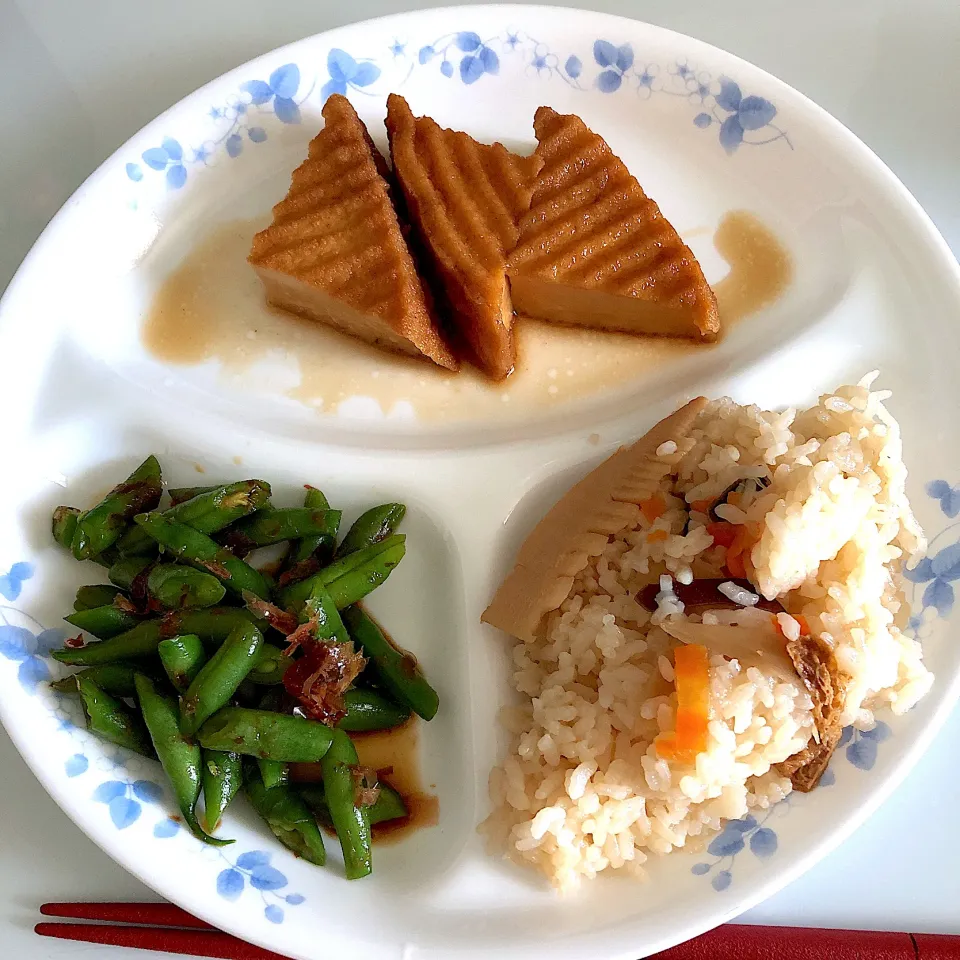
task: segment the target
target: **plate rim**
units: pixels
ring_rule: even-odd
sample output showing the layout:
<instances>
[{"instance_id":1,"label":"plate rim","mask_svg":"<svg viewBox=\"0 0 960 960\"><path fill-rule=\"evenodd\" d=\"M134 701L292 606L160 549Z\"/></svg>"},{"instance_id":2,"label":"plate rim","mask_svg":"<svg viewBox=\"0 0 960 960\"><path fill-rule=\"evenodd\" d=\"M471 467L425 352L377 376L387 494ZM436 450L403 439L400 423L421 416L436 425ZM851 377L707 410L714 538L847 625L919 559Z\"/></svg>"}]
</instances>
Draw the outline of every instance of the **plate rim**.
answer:
<instances>
[{"instance_id":1,"label":"plate rim","mask_svg":"<svg viewBox=\"0 0 960 960\"><path fill-rule=\"evenodd\" d=\"M133 133L89 174L47 223L10 280L0 302L0 332L13 318L9 307L16 291L29 279L33 265L55 233L92 186L108 175L139 138L160 127L169 115L234 76L303 43L330 38L343 31L377 27L438 15L467 17L476 12L511 12L519 18L535 15L582 17L598 24L620 24L651 31L671 43L704 50L757 73L814 118L823 132L841 137L840 149L851 152L881 180L889 196L899 201L938 258L936 271L952 282L953 298L960 303L960 267L948 244L924 209L884 161L846 126L803 93L749 61L699 39L631 17L589 10L545 5L473 4L403 12L343 25L306 36L264 52L236 66L190 92ZM871 786L858 810L826 833L807 853L760 883L754 893L738 899L735 907L724 908L721 901L705 900L705 908L686 927L682 938L693 937L733 918L778 892L839 846L874 813L902 783L942 727L960 695L960 669L944 688L936 707L879 786ZM24 735L9 720L7 705L0 701L0 716L10 738L38 781L68 817L112 859L160 895L211 922L221 919L217 910L207 910L207 904L185 904L175 895L161 890L123 857L122 842L102 843L99 831L80 821L80 808L74 811L67 793L45 777L44 766L34 763ZM617 960L635 959L637 951L626 945L618 950L597 950L595 955ZM552 944L561 957L582 955L583 935L578 935L571 946ZM681 941L668 935L644 949L655 953ZM267 935L248 939L269 949L274 945ZM323 438L321 445L340 447L336 438ZM518 951L506 950L509 957L530 951L525 947ZM638 921L625 920L618 928L629 927ZM503 445L503 440L492 440L493 446ZM440 436L438 446L447 449ZM298 953L305 960L311 955Z\"/></svg>"}]
</instances>

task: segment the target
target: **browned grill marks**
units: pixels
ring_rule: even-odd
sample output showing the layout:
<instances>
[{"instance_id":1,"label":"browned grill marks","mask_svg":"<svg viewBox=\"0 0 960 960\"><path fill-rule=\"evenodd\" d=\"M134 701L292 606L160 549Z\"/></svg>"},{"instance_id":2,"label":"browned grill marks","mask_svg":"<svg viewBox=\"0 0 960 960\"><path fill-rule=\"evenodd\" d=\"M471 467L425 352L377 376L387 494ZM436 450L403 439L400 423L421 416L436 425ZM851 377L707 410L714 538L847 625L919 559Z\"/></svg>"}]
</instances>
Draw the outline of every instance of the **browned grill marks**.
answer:
<instances>
[{"instance_id":1,"label":"browned grill marks","mask_svg":"<svg viewBox=\"0 0 960 960\"><path fill-rule=\"evenodd\" d=\"M269 303L335 327L354 336L400 352L422 355L449 369L458 369L456 360L440 336L390 197L386 165L348 100L340 95L330 96L323 109L325 127L310 143L307 159L293 172L289 194L274 208L274 222L254 237L249 260L261 277Z\"/></svg>"},{"instance_id":2,"label":"browned grill marks","mask_svg":"<svg viewBox=\"0 0 960 960\"><path fill-rule=\"evenodd\" d=\"M420 245L425 253L428 267L443 295L458 336L468 347L474 362L491 377L500 379L510 374L515 362L515 350L510 325L511 307L505 274L506 256L516 243L519 217L528 210L535 175L542 162L537 158L517 158L499 144L482 145L465 134L439 127L431 118L415 118L404 98L392 94L388 100L387 127L394 166Z\"/></svg>"},{"instance_id":3,"label":"browned grill marks","mask_svg":"<svg viewBox=\"0 0 960 960\"><path fill-rule=\"evenodd\" d=\"M716 301L691 251L609 146L576 116L559 114L543 106L536 113L537 154L543 161L529 212L520 220L520 239L508 262L508 273L514 282L514 297L518 310L548 320L592 326L591 306L605 317L596 324L605 328L713 340L720 329ZM541 298L544 281L605 296L603 302L579 299L581 313L574 316L561 297ZM519 285L520 280L540 281L541 286Z\"/></svg>"}]
</instances>

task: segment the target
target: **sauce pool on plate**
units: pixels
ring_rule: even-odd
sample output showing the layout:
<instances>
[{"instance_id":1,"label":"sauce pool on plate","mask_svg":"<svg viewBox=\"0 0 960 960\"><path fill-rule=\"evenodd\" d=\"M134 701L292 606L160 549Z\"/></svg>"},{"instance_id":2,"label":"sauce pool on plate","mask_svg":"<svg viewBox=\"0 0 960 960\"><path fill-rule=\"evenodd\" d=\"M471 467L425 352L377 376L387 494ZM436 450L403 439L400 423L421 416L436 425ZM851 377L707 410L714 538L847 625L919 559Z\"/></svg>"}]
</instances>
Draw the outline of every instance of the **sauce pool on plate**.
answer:
<instances>
[{"instance_id":1,"label":"sauce pool on plate","mask_svg":"<svg viewBox=\"0 0 960 960\"><path fill-rule=\"evenodd\" d=\"M744 318L775 302L790 285L793 269L790 254L779 241L774 233L755 216L745 211L732 211L722 218L713 239L717 251L730 267L728 274L713 286L725 330Z\"/></svg>"},{"instance_id":2,"label":"sauce pool on plate","mask_svg":"<svg viewBox=\"0 0 960 960\"><path fill-rule=\"evenodd\" d=\"M469 366L456 376L429 363L384 353L319 324L267 307L260 282L245 258L260 221L240 220L221 224L197 243L183 261L161 282L141 329L145 349L159 361L183 366L219 361L222 379L256 390L263 381L262 364L289 366L287 395L317 410L331 413L351 398L367 398L363 404L378 406L386 416L416 417L424 421L500 419L552 408L572 400L599 395L661 367L664 363L711 347L684 341L574 329L523 319L517 324L519 361L515 373L503 384L492 384ZM729 273L715 285L724 330L775 301L791 283L792 267L789 252L763 223L746 211L733 211L722 218L713 239L718 252L729 265Z\"/></svg>"},{"instance_id":3,"label":"sauce pool on plate","mask_svg":"<svg viewBox=\"0 0 960 960\"><path fill-rule=\"evenodd\" d=\"M407 806L409 813L406 818L374 825L372 829L373 839L379 843L398 841L420 828L436 825L439 820L439 799L429 792L421 780L419 757L419 732L422 721L415 716L401 726L390 730L371 733L353 733L351 738L356 746L360 763L378 771L379 778L399 792ZM297 782L320 782L320 764L290 764L291 778Z\"/></svg>"}]
</instances>

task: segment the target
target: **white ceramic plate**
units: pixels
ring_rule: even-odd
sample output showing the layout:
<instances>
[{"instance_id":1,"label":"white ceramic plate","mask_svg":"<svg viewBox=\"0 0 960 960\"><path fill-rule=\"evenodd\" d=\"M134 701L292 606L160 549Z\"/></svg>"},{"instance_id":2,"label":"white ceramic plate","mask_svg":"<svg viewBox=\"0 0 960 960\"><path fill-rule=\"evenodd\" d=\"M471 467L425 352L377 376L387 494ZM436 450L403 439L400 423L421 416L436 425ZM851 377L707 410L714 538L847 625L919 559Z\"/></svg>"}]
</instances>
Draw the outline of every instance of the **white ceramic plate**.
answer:
<instances>
[{"instance_id":1,"label":"white ceramic plate","mask_svg":"<svg viewBox=\"0 0 960 960\"><path fill-rule=\"evenodd\" d=\"M50 794L91 838L157 892L230 932L298 958L463 957L634 958L702 932L774 892L833 848L879 804L915 761L956 698L960 647L945 643L936 623L950 613L959 566L960 461L953 440L960 285L957 266L925 215L887 169L843 127L793 90L747 63L694 40L629 20L572 10L487 6L423 12L342 28L266 55L209 84L145 128L97 171L53 220L3 299L0 330L3 485L0 509L0 706L9 734ZM486 776L498 753L493 715L509 689L503 640L478 626L478 616L517 542L551 500L598 458L697 392L776 406L803 402L876 366L903 427L911 496L934 542L913 586L914 630L924 637L937 684L914 711L844 743L822 789L776 807L765 821L732 824L704 856L675 855L654 866L650 885L604 879L562 899L520 870L485 856L474 828L486 812ZM188 367L161 364L141 346L140 324L161 281L194 244L229 220L264 216L318 128L322 98L332 90L346 91L381 144L385 96L399 89L418 110L483 138L531 148L531 115L540 103L579 113L609 140L701 255L713 279L723 272L709 237L726 211L747 208L772 228L794 257L794 284L773 306L742 322L718 348L645 370L606 393L572 400L561 393L440 421L417 422L403 403L382 415L371 400L315 409L288 396L298 379L294 354L274 353L240 377L222 373L214 360ZM348 512L391 497L410 504L408 558L375 598L374 608L421 658L441 693L443 709L421 738L425 775L440 796L440 825L379 853L374 877L348 885L335 867L317 869L288 855L242 805L230 813L225 829L238 843L221 851L204 848L168 819L174 808L158 767L106 747L72 725L77 715L44 686L75 586L102 578L68 559L49 539L49 514L56 503L87 503L149 451L159 454L171 485L212 477L265 476L289 503L302 483L315 483Z\"/></svg>"}]
</instances>

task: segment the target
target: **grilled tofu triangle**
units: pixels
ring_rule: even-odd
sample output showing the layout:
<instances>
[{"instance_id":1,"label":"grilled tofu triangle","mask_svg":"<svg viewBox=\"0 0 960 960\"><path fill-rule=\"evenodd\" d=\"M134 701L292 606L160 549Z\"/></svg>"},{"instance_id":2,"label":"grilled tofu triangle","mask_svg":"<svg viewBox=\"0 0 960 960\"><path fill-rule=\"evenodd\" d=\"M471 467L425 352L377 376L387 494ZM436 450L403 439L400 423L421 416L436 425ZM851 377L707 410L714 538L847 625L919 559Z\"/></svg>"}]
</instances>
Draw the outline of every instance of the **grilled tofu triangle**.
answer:
<instances>
[{"instance_id":1,"label":"grilled tofu triangle","mask_svg":"<svg viewBox=\"0 0 960 960\"><path fill-rule=\"evenodd\" d=\"M347 98L333 94L323 106L324 128L310 143L308 157L293 173L288 195L274 207L273 223L254 237L249 261L260 277L269 303L393 352L426 358L447 369L458 370L459 363L442 338L409 249L391 197L388 167Z\"/></svg>"},{"instance_id":2,"label":"grilled tofu triangle","mask_svg":"<svg viewBox=\"0 0 960 960\"><path fill-rule=\"evenodd\" d=\"M604 140L573 115L561 115L546 106L536 112L534 127L539 144L535 155L543 161L529 211L521 220L519 242L509 257L508 268L513 304L519 314L553 322L635 334L650 334L710 341L716 338L720 328L716 299L690 249Z\"/></svg>"},{"instance_id":3,"label":"grilled tofu triangle","mask_svg":"<svg viewBox=\"0 0 960 960\"><path fill-rule=\"evenodd\" d=\"M513 333L513 307L506 278L506 255L517 244L519 219L529 207L535 177L541 163L537 157L518 157L498 143L486 146L464 133L445 129L428 117L415 117L406 101L395 93L389 97L386 122L395 174L401 186L419 246L439 299L445 305L452 339L461 343L475 364L493 379L505 379L517 361Z\"/></svg>"}]
</instances>

